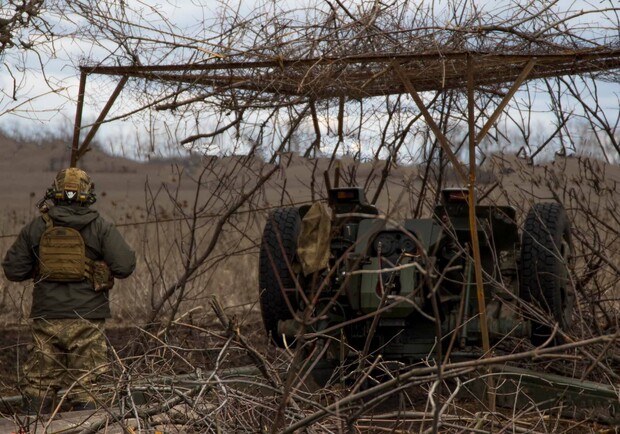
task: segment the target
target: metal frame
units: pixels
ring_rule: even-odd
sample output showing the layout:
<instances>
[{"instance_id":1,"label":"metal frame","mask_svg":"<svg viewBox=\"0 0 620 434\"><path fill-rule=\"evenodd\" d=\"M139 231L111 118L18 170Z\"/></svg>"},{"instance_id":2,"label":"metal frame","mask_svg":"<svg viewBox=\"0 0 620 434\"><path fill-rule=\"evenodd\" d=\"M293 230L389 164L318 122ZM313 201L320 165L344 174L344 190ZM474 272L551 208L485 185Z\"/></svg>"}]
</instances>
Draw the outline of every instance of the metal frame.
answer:
<instances>
[{"instance_id":1,"label":"metal frame","mask_svg":"<svg viewBox=\"0 0 620 434\"><path fill-rule=\"evenodd\" d=\"M483 128L476 134L474 146L484 138L521 84L527 80L556 76L605 72L620 68L620 49L559 49L555 52L534 52L522 54L504 54L470 51L416 53L385 53L370 55L292 59L277 58L259 61L213 61L189 64L130 66L82 66L81 72L70 165L75 166L88 147L129 78L135 78L166 83L184 83L190 85L211 87L219 92L233 89L261 95L278 95L298 98L298 103L327 99L338 98L341 105L345 100L406 93L410 94L463 181L467 182L467 173L452 151L447 140L437 126L417 93L424 91L440 91L484 86L493 91L505 93L504 97ZM89 74L121 76L121 80L81 145L80 137L86 81ZM512 84L507 93L504 88L506 84ZM468 91L469 105L473 96Z\"/></svg>"}]
</instances>

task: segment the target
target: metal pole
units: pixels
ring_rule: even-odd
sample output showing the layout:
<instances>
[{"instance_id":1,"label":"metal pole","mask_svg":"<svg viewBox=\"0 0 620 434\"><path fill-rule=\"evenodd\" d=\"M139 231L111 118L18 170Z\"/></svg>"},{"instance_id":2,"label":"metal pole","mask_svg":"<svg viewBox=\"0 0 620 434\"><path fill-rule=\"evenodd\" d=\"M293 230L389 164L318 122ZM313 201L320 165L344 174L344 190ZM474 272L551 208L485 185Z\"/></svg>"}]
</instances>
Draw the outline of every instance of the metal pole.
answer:
<instances>
[{"instance_id":1,"label":"metal pole","mask_svg":"<svg viewBox=\"0 0 620 434\"><path fill-rule=\"evenodd\" d=\"M80 81L79 85L78 96L75 119L74 126L73 140L72 144L71 153L70 167L76 167L78 158L79 143L79 139L81 127L82 115L84 101L84 97L86 82L86 73L82 70L80 77Z\"/></svg>"},{"instance_id":2,"label":"metal pole","mask_svg":"<svg viewBox=\"0 0 620 434\"><path fill-rule=\"evenodd\" d=\"M463 183L467 182L467 176L463 165L452 151L449 145L449 142L428 111L426 107L418 94L416 89L413 84L403 72L398 63L394 63L393 66L394 70L411 96L423 115L427 123L443 149L447 157L453 165Z\"/></svg>"},{"instance_id":3,"label":"metal pole","mask_svg":"<svg viewBox=\"0 0 620 434\"><path fill-rule=\"evenodd\" d=\"M79 147L77 151L77 155L76 160L78 160L86 153L91 142L102 123L103 123L113 104L117 98L128 80L128 76L123 76L110 97L108 101L102 110L99 116L89 131L83 142Z\"/></svg>"},{"instance_id":4,"label":"metal pole","mask_svg":"<svg viewBox=\"0 0 620 434\"><path fill-rule=\"evenodd\" d=\"M534 67L537 60L536 58L531 58L528 62L509 90L500 103L476 137L476 143L480 143L494 124L501 114L508 103L521 85L527 78Z\"/></svg>"},{"instance_id":5,"label":"metal pole","mask_svg":"<svg viewBox=\"0 0 620 434\"><path fill-rule=\"evenodd\" d=\"M475 193L476 179L476 146L474 102L474 66L471 57L468 57L467 66L468 72L468 82L467 86L468 102L469 145L469 181L468 185L469 191L469 218L474 264L475 277L480 317L480 328L482 335L483 351L488 354L490 348L490 344L486 319L486 307L482 271L478 233L476 218L476 197Z\"/></svg>"},{"instance_id":6,"label":"metal pole","mask_svg":"<svg viewBox=\"0 0 620 434\"><path fill-rule=\"evenodd\" d=\"M476 216L476 197L475 193L476 181L476 150L477 144L475 131L474 90L475 73L474 68L474 64L472 56L468 56L467 61L467 86L468 108L469 148L469 218L475 278L477 296L479 312L479 319L483 350L483 357L490 357L490 344L489 333L487 323L486 304L482 272L482 268ZM495 395L493 378L489 375L488 388L489 407L491 411L495 411Z\"/></svg>"}]
</instances>

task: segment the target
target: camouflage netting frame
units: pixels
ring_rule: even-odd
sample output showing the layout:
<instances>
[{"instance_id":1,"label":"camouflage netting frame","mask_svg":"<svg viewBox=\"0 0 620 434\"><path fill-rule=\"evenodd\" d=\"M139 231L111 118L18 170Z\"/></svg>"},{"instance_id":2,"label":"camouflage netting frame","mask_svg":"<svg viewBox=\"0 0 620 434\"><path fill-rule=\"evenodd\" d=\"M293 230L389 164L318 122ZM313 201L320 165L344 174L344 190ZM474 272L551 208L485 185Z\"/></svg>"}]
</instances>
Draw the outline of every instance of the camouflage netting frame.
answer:
<instances>
[{"instance_id":1,"label":"camouflage netting frame","mask_svg":"<svg viewBox=\"0 0 620 434\"><path fill-rule=\"evenodd\" d=\"M514 82L530 60L535 59L536 63L529 75L529 79L607 71L620 68L620 49L567 49L563 47L552 50L535 50L512 54L494 52L442 50L422 53L382 52L363 55L347 55L340 57L292 58L261 61L231 62L215 61L197 64L134 66L101 66L83 67L82 71L88 74L101 74L143 78L150 81L181 83L204 86L215 89L235 89L251 91L261 94L274 94L301 98L298 103L308 100L318 100L339 97L354 99L385 95L403 94L408 92L405 84L394 75L394 65L398 65L418 91L438 91L454 89L464 89L467 85L468 58L474 60L477 86L496 86Z\"/></svg>"}]
</instances>

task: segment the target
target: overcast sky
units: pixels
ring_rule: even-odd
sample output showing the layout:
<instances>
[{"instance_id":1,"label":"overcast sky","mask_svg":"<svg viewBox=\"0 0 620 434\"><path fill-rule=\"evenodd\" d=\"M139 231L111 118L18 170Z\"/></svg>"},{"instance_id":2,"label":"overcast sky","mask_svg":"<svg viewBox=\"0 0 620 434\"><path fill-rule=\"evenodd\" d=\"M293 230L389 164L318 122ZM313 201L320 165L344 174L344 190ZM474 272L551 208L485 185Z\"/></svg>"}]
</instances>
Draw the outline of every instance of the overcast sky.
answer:
<instances>
[{"instance_id":1,"label":"overcast sky","mask_svg":"<svg viewBox=\"0 0 620 434\"><path fill-rule=\"evenodd\" d=\"M0 87L3 92L0 102L0 127L10 131L16 129L28 135L48 129L71 131L74 119L79 76L77 65L86 62L100 62L107 54L104 50L67 38L55 42L55 56L46 56L45 49L37 55L31 53L26 56L26 64L29 68L24 72L19 71L21 57L5 53L0 66ZM207 20L213 19L218 9L224 8L221 3L206 7L193 0L181 0L170 2L150 0L141 3L155 9L179 28L188 28L193 32ZM148 135L150 126L144 119L135 120L101 128L98 138L104 142L130 141L141 135ZM89 79L85 118L91 121L95 118L100 107L93 107L91 97L104 102L111 91L111 80ZM619 83L605 83L601 104L612 112L618 109ZM560 8L575 10L588 9L595 7L610 7L611 1L560 0ZM540 96L535 105L540 111L539 121L542 129L549 122L548 101ZM224 4L232 10L240 11L242 16L251 14L256 1L243 1L239 7L237 2L231 1ZM501 10L502 1L474 1L480 7L491 5ZM11 92L17 79L20 87L15 101ZM52 87L48 86L43 78L41 64ZM301 5L305 1L288 1L288 5ZM143 16L145 21L158 19L155 15ZM582 20L576 20L574 25L588 25ZM287 4L281 1L277 6L285 9ZM158 25L155 21L147 23Z\"/></svg>"}]
</instances>

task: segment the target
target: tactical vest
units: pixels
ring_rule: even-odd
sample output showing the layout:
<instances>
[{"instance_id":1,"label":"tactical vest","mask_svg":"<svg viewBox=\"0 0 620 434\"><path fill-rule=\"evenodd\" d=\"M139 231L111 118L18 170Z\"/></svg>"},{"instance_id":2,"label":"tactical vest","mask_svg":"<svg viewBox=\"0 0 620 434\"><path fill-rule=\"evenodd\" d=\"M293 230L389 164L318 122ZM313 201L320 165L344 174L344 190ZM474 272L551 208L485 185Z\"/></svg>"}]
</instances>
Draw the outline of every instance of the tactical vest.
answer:
<instances>
[{"instance_id":1,"label":"tactical vest","mask_svg":"<svg viewBox=\"0 0 620 434\"><path fill-rule=\"evenodd\" d=\"M85 244L80 232L72 228L59 226L54 226L51 218L44 212L42 216L46 223L46 228L40 240L39 247L39 274L41 279L46 281L65 282L73 282L88 279L92 280L94 261L86 257L85 251Z\"/></svg>"}]
</instances>

